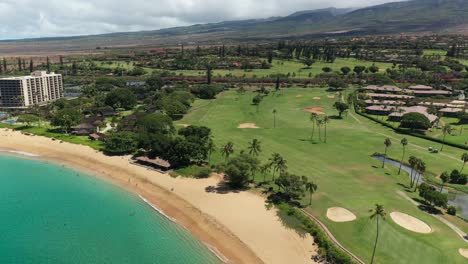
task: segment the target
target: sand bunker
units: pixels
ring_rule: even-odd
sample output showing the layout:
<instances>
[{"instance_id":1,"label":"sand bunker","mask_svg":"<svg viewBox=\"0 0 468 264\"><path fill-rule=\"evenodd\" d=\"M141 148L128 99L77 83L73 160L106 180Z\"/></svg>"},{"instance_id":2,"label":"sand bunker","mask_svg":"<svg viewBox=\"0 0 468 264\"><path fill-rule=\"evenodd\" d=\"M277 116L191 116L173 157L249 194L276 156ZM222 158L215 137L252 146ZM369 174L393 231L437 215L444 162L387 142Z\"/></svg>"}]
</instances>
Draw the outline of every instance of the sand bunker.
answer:
<instances>
[{"instance_id":1,"label":"sand bunker","mask_svg":"<svg viewBox=\"0 0 468 264\"><path fill-rule=\"evenodd\" d=\"M189 124L177 124L177 126L186 127L192 126Z\"/></svg>"},{"instance_id":2,"label":"sand bunker","mask_svg":"<svg viewBox=\"0 0 468 264\"><path fill-rule=\"evenodd\" d=\"M304 111L311 113L314 113L320 115L325 115L325 113L321 111L325 110L324 109L324 107L315 107L311 108L304 108Z\"/></svg>"},{"instance_id":3,"label":"sand bunker","mask_svg":"<svg viewBox=\"0 0 468 264\"><path fill-rule=\"evenodd\" d=\"M465 249L461 248L460 247L459 252L463 257L468 258L468 250L466 247Z\"/></svg>"},{"instance_id":4,"label":"sand bunker","mask_svg":"<svg viewBox=\"0 0 468 264\"><path fill-rule=\"evenodd\" d=\"M304 96L301 94L298 95L296 95L296 98L300 98Z\"/></svg>"},{"instance_id":5,"label":"sand bunker","mask_svg":"<svg viewBox=\"0 0 468 264\"><path fill-rule=\"evenodd\" d=\"M327 97L327 98L332 99L336 98L334 97L336 96L330 95L328 96Z\"/></svg>"},{"instance_id":6,"label":"sand bunker","mask_svg":"<svg viewBox=\"0 0 468 264\"><path fill-rule=\"evenodd\" d=\"M408 230L419 233L428 234L426 233L431 233L432 230L430 226L424 222L410 215L398 212L393 212L389 215L395 223L399 225Z\"/></svg>"},{"instance_id":7,"label":"sand bunker","mask_svg":"<svg viewBox=\"0 0 468 264\"><path fill-rule=\"evenodd\" d=\"M348 222L353 221L357 218L356 217L353 213L348 210L344 208L343 208L338 207L328 208L326 216L331 220L335 222Z\"/></svg>"},{"instance_id":8,"label":"sand bunker","mask_svg":"<svg viewBox=\"0 0 468 264\"><path fill-rule=\"evenodd\" d=\"M319 97L315 97L312 99L317 100L321 100L321 98Z\"/></svg>"},{"instance_id":9,"label":"sand bunker","mask_svg":"<svg viewBox=\"0 0 468 264\"><path fill-rule=\"evenodd\" d=\"M254 123L243 123L239 125L238 128L245 129L255 129L260 128Z\"/></svg>"}]
</instances>

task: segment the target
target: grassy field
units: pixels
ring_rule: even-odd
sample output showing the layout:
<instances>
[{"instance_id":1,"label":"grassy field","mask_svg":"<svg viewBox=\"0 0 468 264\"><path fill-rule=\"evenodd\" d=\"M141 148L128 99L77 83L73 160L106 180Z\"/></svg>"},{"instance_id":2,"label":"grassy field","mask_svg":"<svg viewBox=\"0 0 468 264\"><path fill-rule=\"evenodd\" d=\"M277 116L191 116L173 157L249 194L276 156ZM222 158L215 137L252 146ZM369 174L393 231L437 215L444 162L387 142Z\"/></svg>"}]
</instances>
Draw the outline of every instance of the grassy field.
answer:
<instances>
[{"instance_id":1,"label":"grassy field","mask_svg":"<svg viewBox=\"0 0 468 264\"><path fill-rule=\"evenodd\" d=\"M334 63L327 63L319 61L312 65L311 68L307 68L303 63L295 60L285 61L287 60L274 60L272 64L272 68L268 69L240 70L242 69L228 70L214 70L212 75L222 77L232 75L232 76L243 77L264 77L277 74L296 74L296 78L309 78L309 74L315 75L323 72L322 67L329 67L333 69L333 71L340 71L341 67L347 66L352 69L358 65L369 67L374 63L367 61L363 61L351 58L349 59L337 58ZM133 69L133 65L125 62L119 62L117 61L110 64L103 62L96 62L97 65L106 68L114 69L119 66L128 70ZM189 76L205 76L207 71L201 70L179 70L173 72L178 75ZM375 63L375 65L379 67L382 72L394 65L390 63ZM149 75L154 69L145 68L148 72Z\"/></svg>"},{"instance_id":2,"label":"grassy field","mask_svg":"<svg viewBox=\"0 0 468 264\"><path fill-rule=\"evenodd\" d=\"M250 104L254 94L250 92L241 95L233 91L222 93L217 100L198 100L190 113L179 123L183 124L204 125L213 129L215 142L218 149L228 141L234 142L236 154L247 147L247 143L257 137L262 143L261 159L264 163L273 152L277 152L284 156L287 161L290 172L309 177L318 184L320 190L314 195L313 206L307 209L320 218L343 244L366 261L370 260L375 234L375 223L369 219L369 210L377 203L383 204L388 212L399 211L410 214L428 223L433 228L433 233L424 235L410 232L394 223L389 216L382 226L376 259L376 263L467 263L465 259L458 254L458 249L468 245L446 226L398 195L397 191L404 190L409 181L407 175L397 175L395 168L388 167L381 169L381 163L371 157L372 153L384 151L383 141L387 136L392 139L393 145L389 150L389 157L400 158L402 150L398 142L402 137L391 130L364 118L351 115L343 119L333 119L328 127L328 143L319 142L317 134L314 142L310 142L311 126L308 114L302 108L322 106L328 115L333 116L337 114L332 105L336 99L328 98L331 94L322 89L287 89L280 95L271 94L263 100L257 113L256 107ZM434 143L408 136L409 144L406 156L414 155L426 161L428 171L433 174L462 166L458 158L462 153L459 149L448 147L443 154L436 155L428 153L427 148ZM349 223L334 223L325 217L327 208L336 206L348 208L358 216L357 220ZM240 123L255 123L260 129L241 129L237 128ZM277 128L273 128L273 109L277 110ZM223 160L219 151L212 156L215 163ZM458 221L461 228L467 230L467 223ZM318 96L322 100L313 100ZM262 180L259 174L257 180Z\"/></svg>"}]
</instances>

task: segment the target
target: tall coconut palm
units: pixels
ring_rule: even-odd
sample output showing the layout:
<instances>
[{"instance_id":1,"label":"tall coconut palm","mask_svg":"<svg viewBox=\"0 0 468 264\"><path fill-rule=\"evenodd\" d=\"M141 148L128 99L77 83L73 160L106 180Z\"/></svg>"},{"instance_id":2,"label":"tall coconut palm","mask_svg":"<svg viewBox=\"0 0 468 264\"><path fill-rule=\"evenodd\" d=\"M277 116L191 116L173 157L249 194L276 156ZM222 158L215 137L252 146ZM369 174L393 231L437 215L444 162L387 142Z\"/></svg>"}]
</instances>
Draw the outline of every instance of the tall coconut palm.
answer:
<instances>
[{"instance_id":1,"label":"tall coconut palm","mask_svg":"<svg viewBox=\"0 0 468 264\"><path fill-rule=\"evenodd\" d=\"M274 168L273 169L272 181L273 179L273 182L275 178L275 174L277 170L277 167L278 161L282 159L281 155L277 153L273 153L271 157L270 156L269 161L270 167Z\"/></svg>"},{"instance_id":2,"label":"tall coconut palm","mask_svg":"<svg viewBox=\"0 0 468 264\"><path fill-rule=\"evenodd\" d=\"M317 119L316 121L319 134L319 141L323 140L322 139L321 130L321 128L323 124L323 119Z\"/></svg>"},{"instance_id":3,"label":"tall coconut palm","mask_svg":"<svg viewBox=\"0 0 468 264\"><path fill-rule=\"evenodd\" d=\"M207 149L208 147L208 163L211 163L211 157L212 153L216 151L216 147L212 138L210 137L208 140Z\"/></svg>"},{"instance_id":4,"label":"tall coconut palm","mask_svg":"<svg viewBox=\"0 0 468 264\"><path fill-rule=\"evenodd\" d=\"M468 153L463 153L461 157L461 159L463 163L462 167L460 171L460 173L462 173L464 169L465 165L468 161Z\"/></svg>"},{"instance_id":5,"label":"tall coconut palm","mask_svg":"<svg viewBox=\"0 0 468 264\"><path fill-rule=\"evenodd\" d=\"M308 191L310 196L309 205L310 206L312 202L312 195L317 189L317 185L312 181L307 181L305 185L306 190Z\"/></svg>"},{"instance_id":6,"label":"tall coconut palm","mask_svg":"<svg viewBox=\"0 0 468 264\"><path fill-rule=\"evenodd\" d=\"M276 120L277 110L275 109L271 112L273 113L274 123L274 128L276 128Z\"/></svg>"},{"instance_id":7,"label":"tall coconut palm","mask_svg":"<svg viewBox=\"0 0 468 264\"><path fill-rule=\"evenodd\" d=\"M312 141L314 136L315 130L315 126L318 116L316 113L311 113L310 119L312 122L312 126L311 141Z\"/></svg>"},{"instance_id":8,"label":"tall coconut palm","mask_svg":"<svg viewBox=\"0 0 468 264\"><path fill-rule=\"evenodd\" d=\"M249 152L249 154L254 156L257 157L261 151L261 142L257 139L253 139L249 144L248 148Z\"/></svg>"},{"instance_id":9,"label":"tall coconut palm","mask_svg":"<svg viewBox=\"0 0 468 264\"><path fill-rule=\"evenodd\" d=\"M331 119L327 116L326 115L323 119L324 129L324 143L328 142L327 141L327 124L330 123Z\"/></svg>"},{"instance_id":10,"label":"tall coconut palm","mask_svg":"<svg viewBox=\"0 0 468 264\"><path fill-rule=\"evenodd\" d=\"M227 160L232 153L234 153L234 144L232 142L228 142L221 150L221 152L222 156L225 158L226 162Z\"/></svg>"},{"instance_id":11,"label":"tall coconut palm","mask_svg":"<svg viewBox=\"0 0 468 264\"><path fill-rule=\"evenodd\" d=\"M416 166L418 162L418 158L417 158L414 156L410 156L409 160L408 161L410 165L411 169L410 178L410 187L413 187L413 173Z\"/></svg>"},{"instance_id":12,"label":"tall coconut palm","mask_svg":"<svg viewBox=\"0 0 468 264\"><path fill-rule=\"evenodd\" d=\"M265 164L260 167L260 171L263 176L263 182L266 182L266 174L270 172L272 165L271 163L267 163Z\"/></svg>"},{"instance_id":13,"label":"tall coconut palm","mask_svg":"<svg viewBox=\"0 0 468 264\"><path fill-rule=\"evenodd\" d=\"M418 162L416 166L416 169L418 173L416 181L415 180L414 193L417 190L418 184L420 180L421 176L422 177L426 170L426 165L424 161L420 160L418 160Z\"/></svg>"},{"instance_id":14,"label":"tall coconut palm","mask_svg":"<svg viewBox=\"0 0 468 264\"><path fill-rule=\"evenodd\" d=\"M445 143L445 139L447 134L449 134L450 135L452 131L452 127L448 124L447 124L442 127L443 136L443 140L442 145L440 150L442 153Z\"/></svg>"},{"instance_id":15,"label":"tall coconut palm","mask_svg":"<svg viewBox=\"0 0 468 264\"><path fill-rule=\"evenodd\" d=\"M384 157L382 165L382 167L383 169L386 161L387 153L388 148L392 145L392 143L390 139L391 138L386 138L384 142L385 148Z\"/></svg>"},{"instance_id":16,"label":"tall coconut palm","mask_svg":"<svg viewBox=\"0 0 468 264\"><path fill-rule=\"evenodd\" d=\"M444 187L446 183L450 181L450 174L447 172L443 172L441 176L440 177L440 178L442 182L441 189L440 187L440 192L444 191L443 190L443 186Z\"/></svg>"},{"instance_id":17,"label":"tall coconut palm","mask_svg":"<svg viewBox=\"0 0 468 264\"><path fill-rule=\"evenodd\" d=\"M401 160L399 168L398 175L400 175L402 166L403 165L403 161L405 156L406 147L408 144L408 140L405 138L403 138L400 143L403 147L403 151Z\"/></svg>"},{"instance_id":18,"label":"tall coconut palm","mask_svg":"<svg viewBox=\"0 0 468 264\"><path fill-rule=\"evenodd\" d=\"M384 206L379 204L376 204L374 209L372 209L369 211L373 214L371 214L370 219L376 219L377 225L377 231L376 238L372 255L371 262L369 263L373 264L374 262L375 255L378 241L379 235L379 219L385 220L386 216L386 213L384 209Z\"/></svg>"}]
</instances>

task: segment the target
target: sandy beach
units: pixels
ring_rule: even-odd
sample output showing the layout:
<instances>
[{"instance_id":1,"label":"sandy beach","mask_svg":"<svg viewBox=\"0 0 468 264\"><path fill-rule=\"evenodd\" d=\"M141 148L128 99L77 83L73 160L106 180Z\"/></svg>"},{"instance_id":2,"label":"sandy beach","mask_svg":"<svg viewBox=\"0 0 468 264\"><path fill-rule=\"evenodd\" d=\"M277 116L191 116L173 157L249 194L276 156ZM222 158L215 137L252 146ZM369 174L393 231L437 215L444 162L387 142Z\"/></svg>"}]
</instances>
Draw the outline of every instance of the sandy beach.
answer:
<instances>
[{"instance_id":1,"label":"sandy beach","mask_svg":"<svg viewBox=\"0 0 468 264\"><path fill-rule=\"evenodd\" d=\"M12 152L17 155L24 153L32 153L26 157L57 163L84 171L102 178L140 196L185 227L198 239L210 247L230 263L315 263L310 259L317 251L310 236L302 237L294 231L285 227L277 216L276 209L266 210L264 198L251 192L227 193L209 191L217 186L221 179L215 176L207 179L200 179L174 178L139 166L133 165L128 162L129 157L109 157L88 147L64 142L54 141L50 138L23 135L19 132L6 129L0 129L0 152Z\"/></svg>"}]
</instances>

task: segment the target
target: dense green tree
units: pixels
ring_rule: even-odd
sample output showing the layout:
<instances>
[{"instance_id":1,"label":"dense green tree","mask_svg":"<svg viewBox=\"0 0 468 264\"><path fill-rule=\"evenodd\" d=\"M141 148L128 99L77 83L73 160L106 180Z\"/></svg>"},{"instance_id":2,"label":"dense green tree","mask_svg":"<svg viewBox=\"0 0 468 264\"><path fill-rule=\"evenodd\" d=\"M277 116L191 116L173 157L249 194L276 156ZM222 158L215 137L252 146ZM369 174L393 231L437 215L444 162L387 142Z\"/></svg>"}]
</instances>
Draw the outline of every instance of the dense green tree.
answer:
<instances>
[{"instance_id":1,"label":"dense green tree","mask_svg":"<svg viewBox=\"0 0 468 264\"><path fill-rule=\"evenodd\" d=\"M226 165L225 174L225 179L229 186L233 188L241 188L245 187L248 183L253 171L255 171L258 164L258 160L250 155L246 154L241 154L233 158L228 161Z\"/></svg>"},{"instance_id":2,"label":"dense green tree","mask_svg":"<svg viewBox=\"0 0 468 264\"><path fill-rule=\"evenodd\" d=\"M112 154L116 154L120 155L125 154L129 154L137 150L138 145L138 141L135 133L128 131L121 131L119 132L111 132L106 138L104 142L105 152Z\"/></svg>"},{"instance_id":3,"label":"dense green tree","mask_svg":"<svg viewBox=\"0 0 468 264\"><path fill-rule=\"evenodd\" d=\"M400 127L404 128L415 129L428 130L431 126L431 124L428 118L424 115L420 113L413 112L411 113L407 113L403 115L401 120Z\"/></svg>"},{"instance_id":4,"label":"dense green tree","mask_svg":"<svg viewBox=\"0 0 468 264\"><path fill-rule=\"evenodd\" d=\"M341 71L344 75L348 75L348 73L352 71L351 70L349 67L345 66L343 67L341 67L340 71L341 69Z\"/></svg>"},{"instance_id":5,"label":"dense green tree","mask_svg":"<svg viewBox=\"0 0 468 264\"><path fill-rule=\"evenodd\" d=\"M275 181L275 182L282 191L284 191L287 200L296 200L301 198L304 194L305 190L305 186L307 182L307 178L303 176L301 177L297 175L291 174L287 172L283 172Z\"/></svg>"},{"instance_id":6,"label":"dense green tree","mask_svg":"<svg viewBox=\"0 0 468 264\"><path fill-rule=\"evenodd\" d=\"M51 123L52 126L56 126L61 128L63 132L68 134L71 128L72 127L79 124L82 118L82 115L77 110L69 108L65 108L61 110L60 110L54 114L52 118Z\"/></svg>"},{"instance_id":7,"label":"dense green tree","mask_svg":"<svg viewBox=\"0 0 468 264\"><path fill-rule=\"evenodd\" d=\"M342 114L347 110L349 109L349 106L346 104L342 102L338 101L336 102L335 102L333 106L334 106L334 107L339 113L339 117L342 118Z\"/></svg>"},{"instance_id":8,"label":"dense green tree","mask_svg":"<svg viewBox=\"0 0 468 264\"><path fill-rule=\"evenodd\" d=\"M123 108L127 110L131 109L135 106L137 102L135 94L130 90L125 88L118 88L113 90L107 94L105 100L105 104L114 108L114 109Z\"/></svg>"}]
</instances>

